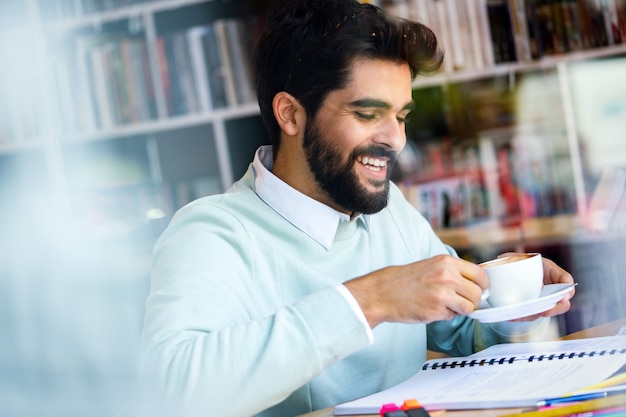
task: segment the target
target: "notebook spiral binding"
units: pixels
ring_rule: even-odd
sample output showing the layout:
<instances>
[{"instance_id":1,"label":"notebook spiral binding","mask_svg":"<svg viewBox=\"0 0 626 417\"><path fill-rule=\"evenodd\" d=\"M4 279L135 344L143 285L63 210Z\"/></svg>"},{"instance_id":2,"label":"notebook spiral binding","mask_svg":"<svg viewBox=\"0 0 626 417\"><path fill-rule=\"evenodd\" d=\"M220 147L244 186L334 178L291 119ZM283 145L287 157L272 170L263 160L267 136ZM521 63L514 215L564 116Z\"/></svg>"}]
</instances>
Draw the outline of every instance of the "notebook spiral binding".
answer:
<instances>
[{"instance_id":1,"label":"notebook spiral binding","mask_svg":"<svg viewBox=\"0 0 626 417\"><path fill-rule=\"evenodd\" d=\"M557 360L588 357L609 355L626 354L626 348L622 349L602 350L599 351L562 353L533 355L521 357L514 356L498 358L483 358L468 360L456 361L430 361L423 365L422 370L430 370L450 368L461 367L488 366L493 365L501 365L507 363L513 363L517 361L525 361L530 362L548 360Z\"/></svg>"}]
</instances>

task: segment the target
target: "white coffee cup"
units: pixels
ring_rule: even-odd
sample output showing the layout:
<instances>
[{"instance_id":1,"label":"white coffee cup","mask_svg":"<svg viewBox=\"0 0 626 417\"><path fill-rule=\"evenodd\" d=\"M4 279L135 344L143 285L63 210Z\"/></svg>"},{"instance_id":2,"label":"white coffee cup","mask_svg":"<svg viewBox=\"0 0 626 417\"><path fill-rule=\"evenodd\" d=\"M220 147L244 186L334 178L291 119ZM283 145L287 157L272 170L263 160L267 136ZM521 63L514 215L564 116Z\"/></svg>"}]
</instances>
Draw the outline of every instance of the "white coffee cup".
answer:
<instances>
[{"instance_id":1,"label":"white coffee cup","mask_svg":"<svg viewBox=\"0 0 626 417\"><path fill-rule=\"evenodd\" d=\"M485 271L489 278L489 287L483 293L483 297L491 307L498 307L520 303L536 299L539 297L543 286L543 270L541 253L520 253L505 257L499 258L479 264Z\"/></svg>"}]
</instances>

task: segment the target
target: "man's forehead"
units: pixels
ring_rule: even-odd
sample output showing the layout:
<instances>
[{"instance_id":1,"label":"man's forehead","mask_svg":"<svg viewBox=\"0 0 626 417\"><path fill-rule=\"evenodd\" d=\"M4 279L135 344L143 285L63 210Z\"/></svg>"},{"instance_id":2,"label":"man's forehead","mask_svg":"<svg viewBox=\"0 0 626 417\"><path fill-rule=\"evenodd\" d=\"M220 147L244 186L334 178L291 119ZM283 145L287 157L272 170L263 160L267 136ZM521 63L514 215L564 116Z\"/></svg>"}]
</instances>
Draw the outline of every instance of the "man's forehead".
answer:
<instances>
[{"instance_id":1,"label":"man's forehead","mask_svg":"<svg viewBox=\"0 0 626 417\"><path fill-rule=\"evenodd\" d=\"M330 93L328 98L341 101L343 105L354 107L386 108L390 109L396 107L412 109L413 104L410 71L408 64L391 60L375 59L362 59L354 60L354 64L350 68L350 75L345 85L341 88Z\"/></svg>"}]
</instances>

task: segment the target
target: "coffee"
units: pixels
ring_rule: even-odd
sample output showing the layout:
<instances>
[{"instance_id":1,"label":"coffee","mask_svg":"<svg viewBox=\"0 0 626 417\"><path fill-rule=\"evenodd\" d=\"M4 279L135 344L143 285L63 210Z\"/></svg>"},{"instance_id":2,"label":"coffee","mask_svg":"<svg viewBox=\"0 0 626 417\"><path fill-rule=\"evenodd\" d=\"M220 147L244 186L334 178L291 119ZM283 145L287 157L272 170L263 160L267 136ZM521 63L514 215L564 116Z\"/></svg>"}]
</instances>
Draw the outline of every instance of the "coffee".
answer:
<instances>
[{"instance_id":1,"label":"coffee","mask_svg":"<svg viewBox=\"0 0 626 417\"><path fill-rule=\"evenodd\" d=\"M508 257L495 259L479 265L483 268L487 268L500 265L511 263L530 258L535 255L532 254L515 254Z\"/></svg>"}]
</instances>

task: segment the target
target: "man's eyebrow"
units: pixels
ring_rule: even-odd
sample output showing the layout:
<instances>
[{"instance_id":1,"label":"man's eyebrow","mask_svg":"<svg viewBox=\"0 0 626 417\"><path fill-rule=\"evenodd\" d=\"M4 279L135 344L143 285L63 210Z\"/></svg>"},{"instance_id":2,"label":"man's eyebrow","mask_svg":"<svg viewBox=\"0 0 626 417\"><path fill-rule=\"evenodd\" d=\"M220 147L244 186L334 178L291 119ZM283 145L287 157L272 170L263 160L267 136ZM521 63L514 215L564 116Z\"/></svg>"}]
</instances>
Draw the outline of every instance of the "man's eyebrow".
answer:
<instances>
[{"instance_id":1,"label":"man's eyebrow","mask_svg":"<svg viewBox=\"0 0 626 417\"><path fill-rule=\"evenodd\" d=\"M370 108L380 108L390 110L392 107L390 103L378 99L364 98L366 99L360 99L352 102L348 104L353 107ZM406 104L403 108L403 110L412 110L416 107L414 101L410 101L410 102Z\"/></svg>"}]
</instances>

